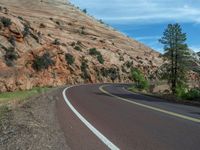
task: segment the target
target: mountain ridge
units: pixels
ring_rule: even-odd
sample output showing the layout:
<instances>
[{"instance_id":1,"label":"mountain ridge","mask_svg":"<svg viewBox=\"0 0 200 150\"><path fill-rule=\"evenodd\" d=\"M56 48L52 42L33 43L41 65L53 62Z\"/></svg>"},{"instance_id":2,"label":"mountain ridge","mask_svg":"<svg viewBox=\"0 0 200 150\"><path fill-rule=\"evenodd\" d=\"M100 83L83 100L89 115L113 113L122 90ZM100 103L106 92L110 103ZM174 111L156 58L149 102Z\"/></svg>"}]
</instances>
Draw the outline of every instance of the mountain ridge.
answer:
<instances>
[{"instance_id":1,"label":"mountain ridge","mask_svg":"<svg viewBox=\"0 0 200 150\"><path fill-rule=\"evenodd\" d=\"M148 76L155 76L157 69L163 62L163 61L159 53L139 42L135 40L131 39L99 22L76 8L71 4L62 0L53 0L49 1L45 0L9 0L11 1L1 0L0 5L1 7L0 16L11 20L12 24L8 27L4 27L1 22L0 27L0 66L1 70L0 75L0 92L29 89L35 86L58 86L66 84L86 83L113 82L132 82L130 75L130 70L131 66L139 68ZM52 60L52 65L40 71L34 69L33 64L36 58L44 56ZM10 62L6 62L6 55L8 51L12 51L9 47L13 47L18 56L14 61ZM66 61L66 54L71 54L74 58L74 62L70 66ZM96 49L98 55L90 55L90 49ZM24 34L27 29L28 35L24 36ZM13 66L9 67L7 63L11 63ZM98 61L102 58L103 64ZM48 53L49 56L44 55Z\"/></svg>"}]
</instances>

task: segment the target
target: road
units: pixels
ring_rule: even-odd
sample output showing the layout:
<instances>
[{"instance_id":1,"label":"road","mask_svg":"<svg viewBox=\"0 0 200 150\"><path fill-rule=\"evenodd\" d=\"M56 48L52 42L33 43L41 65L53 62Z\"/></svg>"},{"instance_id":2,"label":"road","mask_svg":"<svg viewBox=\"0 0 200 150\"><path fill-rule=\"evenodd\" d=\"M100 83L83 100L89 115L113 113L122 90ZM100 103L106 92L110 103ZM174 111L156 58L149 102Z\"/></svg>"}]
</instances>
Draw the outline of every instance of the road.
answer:
<instances>
[{"instance_id":1,"label":"road","mask_svg":"<svg viewBox=\"0 0 200 150\"><path fill-rule=\"evenodd\" d=\"M137 94L131 93L125 89L126 85L114 84L107 84L103 85L99 84L93 85L84 85L67 88L63 93L65 99L61 97L57 104L57 112L60 123L65 135L68 145L74 150L122 149L123 150L196 150L200 149L200 107L188 106L180 104L170 103L160 99Z\"/></svg>"}]
</instances>

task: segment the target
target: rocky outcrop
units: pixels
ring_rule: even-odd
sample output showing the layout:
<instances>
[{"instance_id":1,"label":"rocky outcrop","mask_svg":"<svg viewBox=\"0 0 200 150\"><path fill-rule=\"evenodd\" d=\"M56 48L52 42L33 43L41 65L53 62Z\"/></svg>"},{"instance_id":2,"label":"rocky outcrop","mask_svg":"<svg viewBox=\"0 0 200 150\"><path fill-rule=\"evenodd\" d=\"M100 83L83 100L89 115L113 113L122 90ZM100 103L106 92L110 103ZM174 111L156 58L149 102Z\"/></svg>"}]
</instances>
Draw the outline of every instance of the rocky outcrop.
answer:
<instances>
[{"instance_id":1,"label":"rocky outcrop","mask_svg":"<svg viewBox=\"0 0 200 150\"><path fill-rule=\"evenodd\" d=\"M67 84L72 84L89 82L93 83L106 82L132 82L130 76L130 67L138 67L145 73L147 77L154 76L157 69L162 63L163 61L159 54L150 48L134 40L129 38L96 20L93 18L88 16L70 4L62 0L1 0L0 5L0 16L9 19L13 23L7 27L1 22L0 25L0 92L29 89L35 86L57 86ZM46 68L38 71L33 68L33 63L36 58L45 54L48 53L53 64ZM75 60L72 64L68 64L64 54L71 54ZM102 57L99 57L89 54L89 49L96 48ZM100 63L99 59L103 59L104 63Z\"/></svg>"}]
</instances>

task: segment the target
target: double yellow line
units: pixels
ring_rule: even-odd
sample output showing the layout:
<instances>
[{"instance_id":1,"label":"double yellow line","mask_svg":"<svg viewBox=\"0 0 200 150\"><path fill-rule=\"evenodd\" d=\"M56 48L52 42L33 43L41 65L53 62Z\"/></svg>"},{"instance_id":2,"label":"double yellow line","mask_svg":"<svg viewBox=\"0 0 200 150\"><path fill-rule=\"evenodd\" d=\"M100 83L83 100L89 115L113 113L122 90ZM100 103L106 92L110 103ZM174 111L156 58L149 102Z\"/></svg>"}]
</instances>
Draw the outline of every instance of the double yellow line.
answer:
<instances>
[{"instance_id":1,"label":"double yellow line","mask_svg":"<svg viewBox=\"0 0 200 150\"><path fill-rule=\"evenodd\" d=\"M108 85L103 85L99 87L100 91L108 95L121 100L132 104L140 106L146 108L156 111L160 112L173 116L187 120L192 121L198 123L200 123L200 119L195 118L187 116L173 112L162 109L147 105L133 101L117 96L110 93L105 90L104 91L104 87L110 86Z\"/></svg>"}]
</instances>

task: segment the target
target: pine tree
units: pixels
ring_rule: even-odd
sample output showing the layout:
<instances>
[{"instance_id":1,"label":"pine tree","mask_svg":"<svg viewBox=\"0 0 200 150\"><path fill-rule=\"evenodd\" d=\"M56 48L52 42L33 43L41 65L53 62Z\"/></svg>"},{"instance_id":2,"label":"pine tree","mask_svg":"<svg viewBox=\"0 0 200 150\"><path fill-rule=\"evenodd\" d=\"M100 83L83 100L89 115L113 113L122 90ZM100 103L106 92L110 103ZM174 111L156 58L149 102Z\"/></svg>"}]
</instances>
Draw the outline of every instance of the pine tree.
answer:
<instances>
[{"instance_id":1,"label":"pine tree","mask_svg":"<svg viewBox=\"0 0 200 150\"><path fill-rule=\"evenodd\" d=\"M164 31L163 36L159 41L160 42L164 45L164 49L165 51L164 55L167 59L168 62L164 65L164 69L165 71L163 75L164 78L167 79L170 84L172 93L175 94L176 94L176 88L179 86L185 85L186 81L187 67L186 68L187 59L189 56L189 50L187 44L185 43L187 38L186 37L186 33L183 33L180 25L178 24L169 24L166 30Z\"/></svg>"}]
</instances>

